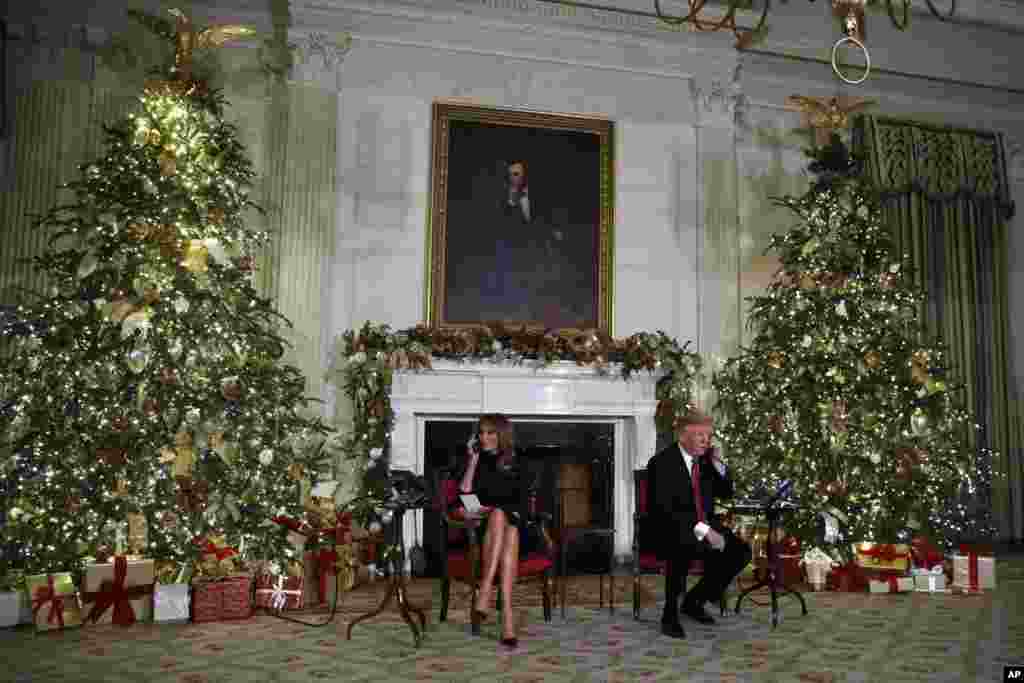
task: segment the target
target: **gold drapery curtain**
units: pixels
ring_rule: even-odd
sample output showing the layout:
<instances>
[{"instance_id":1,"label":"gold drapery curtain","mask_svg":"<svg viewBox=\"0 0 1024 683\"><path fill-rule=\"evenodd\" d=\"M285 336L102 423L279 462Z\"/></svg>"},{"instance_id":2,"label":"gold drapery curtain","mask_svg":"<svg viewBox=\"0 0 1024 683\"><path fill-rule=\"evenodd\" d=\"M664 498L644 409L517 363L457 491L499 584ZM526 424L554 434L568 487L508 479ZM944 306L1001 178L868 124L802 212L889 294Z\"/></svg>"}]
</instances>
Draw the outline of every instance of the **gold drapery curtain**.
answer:
<instances>
[{"instance_id":1,"label":"gold drapery curtain","mask_svg":"<svg viewBox=\"0 0 1024 683\"><path fill-rule=\"evenodd\" d=\"M953 371L966 385L965 404L974 414L980 429L968 437L974 447L993 449L993 467L1004 476L994 479L991 494L992 515L1004 541L1024 538L1024 468L1022 464L1022 415L1010 371L1007 232L1014 209L1008 187L1002 136L996 133L943 127L884 117L860 117L855 134L855 143L866 159L866 172L882 193L884 215L892 231L898 252L909 256L917 284L929 293L922 312L928 331L947 346Z\"/></svg>"}]
</instances>

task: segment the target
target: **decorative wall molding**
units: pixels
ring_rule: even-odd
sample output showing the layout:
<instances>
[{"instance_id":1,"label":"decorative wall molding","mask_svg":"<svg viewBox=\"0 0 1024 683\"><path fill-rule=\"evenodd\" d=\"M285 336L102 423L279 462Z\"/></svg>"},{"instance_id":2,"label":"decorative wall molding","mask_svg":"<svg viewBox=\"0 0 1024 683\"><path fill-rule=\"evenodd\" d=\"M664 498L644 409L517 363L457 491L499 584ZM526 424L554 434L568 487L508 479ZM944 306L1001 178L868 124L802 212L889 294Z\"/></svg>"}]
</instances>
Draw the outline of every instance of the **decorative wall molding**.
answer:
<instances>
[{"instance_id":1,"label":"decorative wall molding","mask_svg":"<svg viewBox=\"0 0 1024 683\"><path fill-rule=\"evenodd\" d=\"M340 81L342 64L352 45L352 35L344 34L340 41L334 41L333 37L324 33L312 32L289 42L289 48L292 60L289 76L291 81L309 84L319 84L329 89L338 90L342 86Z\"/></svg>"},{"instance_id":2,"label":"decorative wall molding","mask_svg":"<svg viewBox=\"0 0 1024 683\"><path fill-rule=\"evenodd\" d=\"M642 18L578 9L575 14L555 11L559 6L525 0L345 0L294 0L291 11L298 30L333 30L349 32L359 42L433 48L444 51L486 54L506 58L524 59L687 79L708 69L729 71L739 58L730 41L706 34L689 34L682 39L677 32L663 29L653 20L636 21Z\"/></svg>"},{"instance_id":3,"label":"decorative wall molding","mask_svg":"<svg viewBox=\"0 0 1024 683\"><path fill-rule=\"evenodd\" d=\"M1006 135L1004 138L1004 149L1005 149L1008 178L1011 183L1018 185L1024 185L1024 137Z\"/></svg>"},{"instance_id":4,"label":"decorative wall molding","mask_svg":"<svg viewBox=\"0 0 1024 683\"><path fill-rule=\"evenodd\" d=\"M744 98L742 91L741 72L741 64L737 64L730 75L713 74L691 77L690 82L690 90L697 124L701 126L733 128L737 123L737 119L741 115Z\"/></svg>"}]
</instances>

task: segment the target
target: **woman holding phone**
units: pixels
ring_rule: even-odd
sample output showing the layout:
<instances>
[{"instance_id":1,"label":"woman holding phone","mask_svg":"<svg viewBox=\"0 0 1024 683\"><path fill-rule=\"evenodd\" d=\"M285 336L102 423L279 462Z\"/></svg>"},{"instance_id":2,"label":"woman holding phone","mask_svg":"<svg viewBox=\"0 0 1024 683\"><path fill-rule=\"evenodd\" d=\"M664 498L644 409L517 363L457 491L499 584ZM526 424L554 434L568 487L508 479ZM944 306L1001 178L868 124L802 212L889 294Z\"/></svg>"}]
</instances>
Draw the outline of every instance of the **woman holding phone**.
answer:
<instances>
[{"instance_id":1,"label":"woman holding phone","mask_svg":"<svg viewBox=\"0 0 1024 683\"><path fill-rule=\"evenodd\" d=\"M502 581L503 613L502 644L509 647L517 647L516 622L512 605L513 586L516 580L521 546L521 535L525 527L526 494L515 450L512 424L506 416L499 414L490 414L479 417L477 435L468 445L466 468L460 482L460 492L464 494L474 493L487 511L487 520L483 543L482 572L478 599L471 609L471 619L475 632L479 632L479 623L487 620L497 573L500 566Z\"/></svg>"}]
</instances>

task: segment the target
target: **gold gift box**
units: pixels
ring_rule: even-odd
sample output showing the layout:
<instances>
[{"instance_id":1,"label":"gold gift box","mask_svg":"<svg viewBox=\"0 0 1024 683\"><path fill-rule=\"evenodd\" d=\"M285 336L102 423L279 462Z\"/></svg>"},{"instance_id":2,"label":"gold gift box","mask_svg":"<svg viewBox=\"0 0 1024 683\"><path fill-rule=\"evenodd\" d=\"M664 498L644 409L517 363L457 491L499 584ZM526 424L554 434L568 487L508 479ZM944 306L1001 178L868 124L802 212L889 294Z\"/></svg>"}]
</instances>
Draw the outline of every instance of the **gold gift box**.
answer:
<instances>
[{"instance_id":1,"label":"gold gift box","mask_svg":"<svg viewBox=\"0 0 1024 683\"><path fill-rule=\"evenodd\" d=\"M37 631L46 631L82 625L82 618L78 595L70 573L63 572L59 573L29 576L26 580L26 587L33 612L33 617Z\"/></svg>"},{"instance_id":2,"label":"gold gift box","mask_svg":"<svg viewBox=\"0 0 1024 683\"><path fill-rule=\"evenodd\" d=\"M887 571L894 571L907 572L910 567L910 547L906 544L884 544L869 542L853 543L856 564L862 568ZM877 552L883 552L881 557L875 554Z\"/></svg>"}]
</instances>

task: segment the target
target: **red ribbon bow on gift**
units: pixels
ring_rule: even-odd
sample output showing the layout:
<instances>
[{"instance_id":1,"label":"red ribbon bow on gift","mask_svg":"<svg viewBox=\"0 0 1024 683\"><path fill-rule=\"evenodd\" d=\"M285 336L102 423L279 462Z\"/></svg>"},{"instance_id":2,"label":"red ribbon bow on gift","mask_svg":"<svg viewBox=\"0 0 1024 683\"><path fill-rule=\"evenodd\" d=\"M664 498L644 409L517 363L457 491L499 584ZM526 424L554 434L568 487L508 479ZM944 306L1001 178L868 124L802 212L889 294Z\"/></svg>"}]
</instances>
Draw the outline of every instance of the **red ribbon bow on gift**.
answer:
<instances>
[{"instance_id":1,"label":"red ribbon bow on gift","mask_svg":"<svg viewBox=\"0 0 1024 683\"><path fill-rule=\"evenodd\" d=\"M854 562L850 562L842 566L834 568L830 571L827 577L828 588L831 590L842 591L856 591L867 586L867 581L860 567Z\"/></svg>"},{"instance_id":2,"label":"red ribbon bow on gift","mask_svg":"<svg viewBox=\"0 0 1024 683\"><path fill-rule=\"evenodd\" d=\"M866 556L874 558L881 562L891 562L897 559L906 558L906 553L897 552L893 544L880 544L873 547L860 550L860 553Z\"/></svg>"},{"instance_id":3,"label":"red ribbon bow on gift","mask_svg":"<svg viewBox=\"0 0 1024 683\"><path fill-rule=\"evenodd\" d=\"M47 575L47 585L38 587L35 592L35 596L33 602L33 617L35 618L40 608L48 602L51 604L47 622L52 624L56 621L61 629L64 627L63 611L64 611L64 597L56 593L54 579L52 575Z\"/></svg>"},{"instance_id":4,"label":"red ribbon bow on gift","mask_svg":"<svg viewBox=\"0 0 1024 683\"><path fill-rule=\"evenodd\" d=\"M319 570L319 578L318 593L320 602L327 602L327 589L329 577L337 575L337 569L338 555L337 550L324 548L320 550L317 556L317 566Z\"/></svg>"},{"instance_id":5,"label":"red ribbon bow on gift","mask_svg":"<svg viewBox=\"0 0 1024 683\"><path fill-rule=\"evenodd\" d=\"M197 545L201 547L203 554L213 554L216 558L219 561L237 554L237 551L227 546L219 546L215 544L207 538L196 540Z\"/></svg>"},{"instance_id":6,"label":"red ribbon bow on gift","mask_svg":"<svg viewBox=\"0 0 1024 683\"><path fill-rule=\"evenodd\" d=\"M912 540L911 547L911 552L915 566L931 569L935 566L943 564L944 557L937 547L926 538L922 537L917 537Z\"/></svg>"},{"instance_id":7,"label":"red ribbon bow on gift","mask_svg":"<svg viewBox=\"0 0 1024 683\"><path fill-rule=\"evenodd\" d=\"M114 577L113 581L108 580L102 581L99 592L85 593L83 597L88 601L95 601L87 619L96 623L108 607L113 606L112 623L122 626L130 626L137 620L130 600L146 596L153 588L147 585L126 588L125 584L127 573L127 559L123 556L116 556L114 562Z\"/></svg>"},{"instance_id":8,"label":"red ribbon bow on gift","mask_svg":"<svg viewBox=\"0 0 1024 683\"><path fill-rule=\"evenodd\" d=\"M335 534L335 542L343 545L352 542L352 532L353 516L350 511L346 511L337 513L337 522L334 530Z\"/></svg>"},{"instance_id":9,"label":"red ribbon bow on gift","mask_svg":"<svg viewBox=\"0 0 1024 683\"><path fill-rule=\"evenodd\" d=\"M978 565L980 556L993 556L992 548L986 545L966 544L960 544L960 555L967 555L968 561L969 592L980 592L979 577L979 569Z\"/></svg>"}]
</instances>

